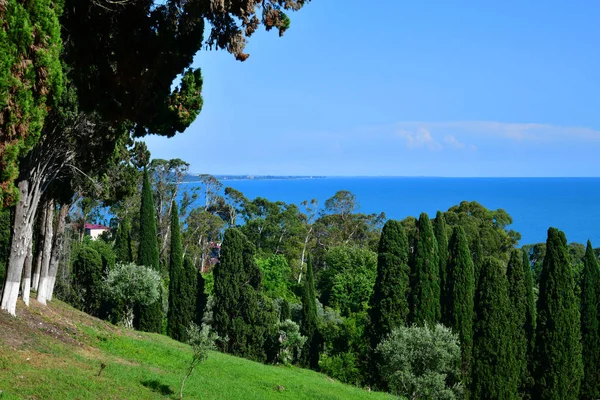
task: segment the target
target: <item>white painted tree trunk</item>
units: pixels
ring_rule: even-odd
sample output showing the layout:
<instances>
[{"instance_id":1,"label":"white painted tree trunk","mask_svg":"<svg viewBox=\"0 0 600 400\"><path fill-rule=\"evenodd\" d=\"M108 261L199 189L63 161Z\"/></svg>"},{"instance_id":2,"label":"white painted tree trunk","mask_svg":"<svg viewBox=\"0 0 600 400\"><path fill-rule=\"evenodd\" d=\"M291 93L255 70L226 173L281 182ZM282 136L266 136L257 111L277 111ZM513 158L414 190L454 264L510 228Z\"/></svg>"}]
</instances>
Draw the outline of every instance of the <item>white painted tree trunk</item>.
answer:
<instances>
[{"instance_id":1,"label":"white painted tree trunk","mask_svg":"<svg viewBox=\"0 0 600 400\"><path fill-rule=\"evenodd\" d=\"M24 265L24 269L21 290L23 302L29 307L30 292L31 288L31 274L33 257L32 250L32 246L30 243Z\"/></svg>"},{"instance_id":2,"label":"white painted tree trunk","mask_svg":"<svg viewBox=\"0 0 600 400\"><path fill-rule=\"evenodd\" d=\"M13 233L9 259L6 272L6 278L0 308L15 316L16 314L16 307L19 291L25 258L27 254L28 247L31 243L33 224L40 197L39 183L31 183L27 180L23 180L18 183L21 197L15 208L15 217L13 225Z\"/></svg>"},{"instance_id":3,"label":"white painted tree trunk","mask_svg":"<svg viewBox=\"0 0 600 400\"><path fill-rule=\"evenodd\" d=\"M62 252L66 218L70 210L71 204L61 204L60 210L58 215L56 231L51 252L47 286L46 297L48 301L52 301L55 283L59 265L60 256Z\"/></svg>"},{"instance_id":4,"label":"white painted tree trunk","mask_svg":"<svg viewBox=\"0 0 600 400\"><path fill-rule=\"evenodd\" d=\"M54 200L47 200L44 206L46 208L45 239L43 248L42 263L40 275L40 280L37 295L38 302L45 305L47 300L48 280L50 260L52 247L53 231L54 204Z\"/></svg>"},{"instance_id":5,"label":"white painted tree trunk","mask_svg":"<svg viewBox=\"0 0 600 400\"><path fill-rule=\"evenodd\" d=\"M33 274L32 289L37 292L39 287L39 283L40 273L42 262L42 256L43 252L42 250L44 242L44 238L46 217L46 207L42 207L41 212L39 219L38 235L37 244L37 250L35 266L34 272Z\"/></svg>"}]
</instances>

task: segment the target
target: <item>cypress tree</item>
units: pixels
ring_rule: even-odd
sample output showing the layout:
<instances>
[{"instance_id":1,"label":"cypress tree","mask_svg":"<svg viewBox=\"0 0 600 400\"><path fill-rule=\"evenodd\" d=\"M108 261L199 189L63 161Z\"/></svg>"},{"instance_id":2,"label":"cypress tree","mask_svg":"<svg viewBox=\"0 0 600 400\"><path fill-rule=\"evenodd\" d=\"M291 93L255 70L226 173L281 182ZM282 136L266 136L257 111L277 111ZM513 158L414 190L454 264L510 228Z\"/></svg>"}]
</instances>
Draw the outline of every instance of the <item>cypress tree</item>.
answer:
<instances>
[{"instance_id":1,"label":"cypress tree","mask_svg":"<svg viewBox=\"0 0 600 400\"><path fill-rule=\"evenodd\" d=\"M115 241L114 252L115 250L116 261L124 263L128 263L133 261L133 255L131 239L131 223L127 220L122 220L118 227Z\"/></svg>"},{"instance_id":2,"label":"cypress tree","mask_svg":"<svg viewBox=\"0 0 600 400\"><path fill-rule=\"evenodd\" d=\"M319 339L317 310L316 305L316 298L312 262L310 256L307 265L307 271L302 293L302 318L300 328L301 334L307 338L306 342L301 355L303 365L315 370L318 368L320 339Z\"/></svg>"},{"instance_id":3,"label":"cypress tree","mask_svg":"<svg viewBox=\"0 0 600 400\"><path fill-rule=\"evenodd\" d=\"M523 265L525 281L526 295L526 318L525 329L528 345L528 365L529 375L532 375L533 367L532 361L533 357L533 351L535 344L536 309L534 289L533 274L527 253L523 250Z\"/></svg>"},{"instance_id":4,"label":"cypress tree","mask_svg":"<svg viewBox=\"0 0 600 400\"><path fill-rule=\"evenodd\" d=\"M150 267L160 272L158 243L157 242L157 232L155 211L153 199L152 188L149 179L147 170L144 170L143 182L141 195L139 239L138 261L138 265ZM161 298L159 296L159 300L148 306L144 306L139 308L136 324L138 329L149 332L154 332L158 333L162 332L162 325L163 315Z\"/></svg>"},{"instance_id":5,"label":"cypress tree","mask_svg":"<svg viewBox=\"0 0 600 400\"><path fill-rule=\"evenodd\" d=\"M564 233L554 228L549 228L546 252L540 277L539 294L537 305L537 322L534 355L534 377L535 381L534 398L539 399L573 400L578 398L580 383L583 373L580 321L580 315L576 298L574 292L574 282L568 255L566 238Z\"/></svg>"},{"instance_id":6,"label":"cypress tree","mask_svg":"<svg viewBox=\"0 0 600 400\"><path fill-rule=\"evenodd\" d=\"M477 288L479 284L479 278L481 269L482 270L485 259L483 255L483 247L479 235L476 235L473 245L473 248L471 248L475 274L475 287Z\"/></svg>"},{"instance_id":7,"label":"cypress tree","mask_svg":"<svg viewBox=\"0 0 600 400\"><path fill-rule=\"evenodd\" d=\"M448 305L450 300L448 290L446 287L447 283L447 270L449 249L448 248L448 234L447 227L443 213L438 210L434 223L434 232L438 245L439 272L440 292L440 302L442 321L448 322Z\"/></svg>"},{"instance_id":8,"label":"cypress tree","mask_svg":"<svg viewBox=\"0 0 600 400\"><path fill-rule=\"evenodd\" d=\"M406 324L409 313L409 306L408 301L410 270L408 263L408 243L404 228L398 221L390 220L384 225L379 243L378 254L377 276L371 301L370 316L370 329L371 345L373 349L395 328Z\"/></svg>"},{"instance_id":9,"label":"cypress tree","mask_svg":"<svg viewBox=\"0 0 600 400\"><path fill-rule=\"evenodd\" d=\"M475 322L473 342L473 361L471 379L472 384L471 391L473 399L518 399L517 387L518 379L518 373L515 367L514 354L511 345L514 327L511 317L510 302L508 294L508 284L504 269L500 261L488 257L483 261L478 285L475 296Z\"/></svg>"},{"instance_id":10,"label":"cypress tree","mask_svg":"<svg viewBox=\"0 0 600 400\"><path fill-rule=\"evenodd\" d=\"M527 310L528 306L527 291L525 277L525 272L523 266L523 252L513 248L507 268L508 291L510 302L512 321L514 325L514 335L512 341L515 359L515 367L520 377L519 386L521 392L527 392L529 378L527 358L528 352L528 336L526 331L527 321Z\"/></svg>"},{"instance_id":11,"label":"cypress tree","mask_svg":"<svg viewBox=\"0 0 600 400\"><path fill-rule=\"evenodd\" d=\"M454 229L450 242L450 250L448 266L447 293L448 305L447 303L448 319L448 325L452 328L454 332L458 333L461 345L461 370L465 387L467 387L472 360L474 305L475 288L474 285L474 267L463 227L457 226Z\"/></svg>"},{"instance_id":12,"label":"cypress tree","mask_svg":"<svg viewBox=\"0 0 600 400\"><path fill-rule=\"evenodd\" d=\"M283 322L289 319L291 319L291 311L289 303L287 300L283 299L281 303L280 310L280 321Z\"/></svg>"},{"instance_id":13,"label":"cypress tree","mask_svg":"<svg viewBox=\"0 0 600 400\"><path fill-rule=\"evenodd\" d=\"M412 290L411 301L411 321L421 327L424 323L432 326L441 319L440 298L439 267L437 244L430 219L427 214L421 213L419 220L413 259L412 262L411 275L412 281L411 286Z\"/></svg>"},{"instance_id":14,"label":"cypress tree","mask_svg":"<svg viewBox=\"0 0 600 400\"><path fill-rule=\"evenodd\" d=\"M187 340L186 330L193 318L193 311L189 305L195 294L191 292L192 286L187 271L184 269L183 250L177 205L174 200L172 204L171 221L171 236L169 266L169 306L167 318L167 335L176 340L183 341Z\"/></svg>"},{"instance_id":15,"label":"cypress tree","mask_svg":"<svg viewBox=\"0 0 600 400\"><path fill-rule=\"evenodd\" d=\"M226 231L221 250L220 260L214 270L214 292L213 327L220 337L219 346L224 352L258 361L266 360L265 343L270 334L275 322L273 310L268 308L269 303L262 298L261 288L262 278L261 272L254 259L254 247L238 229L231 228Z\"/></svg>"},{"instance_id":16,"label":"cypress tree","mask_svg":"<svg viewBox=\"0 0 600 400\"><path fill-rule=\"evenodd\" d=\"M200 271L194 267L190 258L186 257L183 263L190 263L194 268L196 283L195 288L195 299L194 303L195 311L195 321L197 325L201 326L203 322L204 317L204 313L208 299L208 298L205 292L205 281ZM187 265L185 269L188 269Z\"/></svg>"},{"instance_id":17,"label":"cypress tree","mask_svg":"<svg viewBox=\"0 0 600 400\"><path fill-rule=\"evenodd\" d=\"M597 259L594 253L591 242L588 240L584 261L584 267L581 279L581 299L580 303L581 315L581 325L582 345L585 350L582 355L584 368L584 376L581 384L580 399L585 400L600 399L600 335L599 316L600 294L598 291L600 288L600 272Z\"/></svg>"}]
</instances>

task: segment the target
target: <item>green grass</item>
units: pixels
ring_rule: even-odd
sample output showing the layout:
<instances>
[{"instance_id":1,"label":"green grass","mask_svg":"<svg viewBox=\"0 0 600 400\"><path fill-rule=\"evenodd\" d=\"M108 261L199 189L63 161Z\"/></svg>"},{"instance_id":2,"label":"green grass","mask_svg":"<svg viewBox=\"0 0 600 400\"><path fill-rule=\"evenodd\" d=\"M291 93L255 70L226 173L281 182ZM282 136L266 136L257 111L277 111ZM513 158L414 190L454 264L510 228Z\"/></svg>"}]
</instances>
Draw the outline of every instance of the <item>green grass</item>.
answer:
<instances>
[{"instance_id":1,"label":"green grass","mask_svg":"<svg viewBox=\"0 0 600 400\"><path fill-rule=\"evenodd\" d=\"M51 305L44 307L32 301L31 308L19 306L17 319L0 312L0 399L178 399L180 383L192 351L188 346L163 336L125 330L88 316L59 301L53 301ZM390 399L393 397L380 393L370 392L336 382L324 375L300 368L269 366L211 351L208 360L201 364L186 382L183 399ZM101 376L97 376L102 363L106 365Z\"/></svg>"}]
</instances>

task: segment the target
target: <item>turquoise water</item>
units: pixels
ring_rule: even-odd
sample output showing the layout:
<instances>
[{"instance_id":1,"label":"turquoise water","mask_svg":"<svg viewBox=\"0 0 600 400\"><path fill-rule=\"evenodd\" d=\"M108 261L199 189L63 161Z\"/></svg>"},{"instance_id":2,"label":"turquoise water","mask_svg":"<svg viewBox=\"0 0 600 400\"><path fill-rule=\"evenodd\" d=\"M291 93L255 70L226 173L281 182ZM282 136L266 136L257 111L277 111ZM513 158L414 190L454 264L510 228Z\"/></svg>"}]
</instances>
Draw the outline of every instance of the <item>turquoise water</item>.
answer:
<instances>
[{"instance_id":1,"label":"turquoise water","mask_svg":"<svg viewBox=\"0 0 600 400\"><path fill-rule=\"evenodd\" d=\"M513 217L513 224L509 227L523 234L520 244L545 242L547 229L551 226L561 229L566 233L568 241L584 243L590 238L596 247L600 247L600 178L420 178L376 177L332 178L320 179L272 180L233 180L223 181L224 186L230 186L242 192L249 198L264 197L272 201L278 200L298 204L302 201L316 198L321 205L338 190L348 190L355 194L360 206L360 212L367 213L385 212L388 218L401 219L411 215L417 217L423 211L433 217L438 209L444 211L464 200L477 201L489 209L503 208ZM184 183L185 188L195 183Z\"/></svg>"}]
</instances>

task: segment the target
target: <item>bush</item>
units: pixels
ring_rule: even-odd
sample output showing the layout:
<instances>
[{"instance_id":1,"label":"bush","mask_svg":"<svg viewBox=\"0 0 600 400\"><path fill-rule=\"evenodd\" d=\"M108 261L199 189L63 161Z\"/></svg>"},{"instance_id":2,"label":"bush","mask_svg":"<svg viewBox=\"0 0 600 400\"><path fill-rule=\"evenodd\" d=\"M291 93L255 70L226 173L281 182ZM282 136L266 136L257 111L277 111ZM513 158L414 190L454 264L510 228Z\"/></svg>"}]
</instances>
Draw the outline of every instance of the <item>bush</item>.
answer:
<instances>
[{"instance_id":1,"label":"bush","mask_svg":"<svg viewBox=\"0 0 600 400\"><path fill-rule=\"evenodd\" d=\"M275 362L284 364L285 365L290 365L297 362L300 356L300 351L306 342L307 338L301 335L299 325L289 319L278 323L276 337L274 342L276 345L276 357Z\"/></svg>"},{"instance_id":2,"label":"bush","mask_svg":"<svg viewBox=\"0 0 600 400\"><path fill-rule=\"evenodd\" d=\"M101 255L93 248L85 245L78 250L73 263L73 292L74 294L73 305L91 315L98 316L100 309L102 298L102 279L103 275L102 260Z\"/></svg>"},{"instance_id":3,"label":"bush","mask_svg":"<svg viewBox=\"0 0 600 400\"><path fill-rule=\"evenodd\" d=\"M158 272L151 268L130 263L126 264L118 263L109 273L104 282L104 286L105 292L109 298L119 304L123 304L124 309L122 315L124 327L133 328L133 311L135 306L147 306L152 304L159 299L161 280Z\"/></svg>"},{"instance_id":4,"label":"bush","mask_svg":"<svg viewBox=\"0 0 600 400\"><path fill-rule=\"evenodd\" d=\"M440 323L433 327L403 327L395 329L388 338L376 348L381 357L381 363L380 368L383 381L389 388L392 393L412 399L459 399L463 397L463 388L460 382L460 362L461 356L458 337Z\"/></svg>"}]
</instances>

